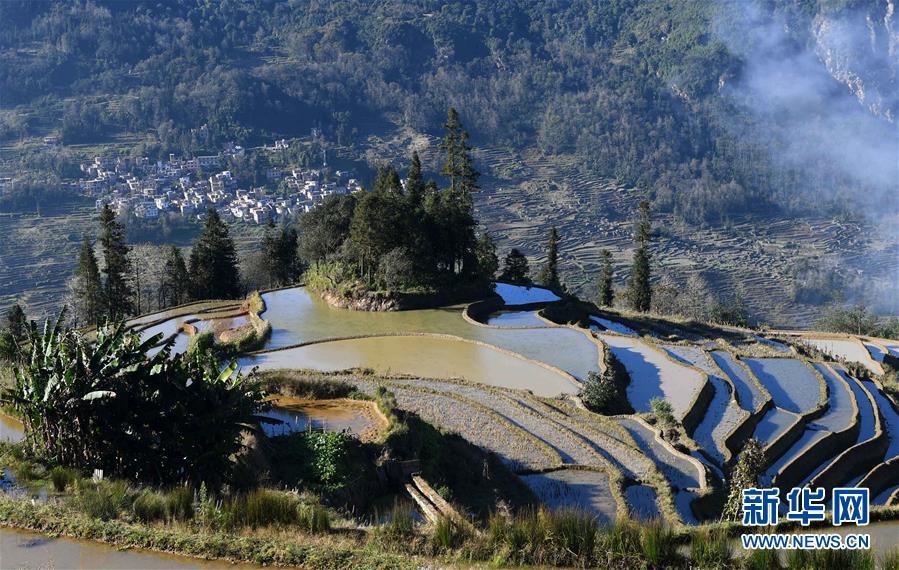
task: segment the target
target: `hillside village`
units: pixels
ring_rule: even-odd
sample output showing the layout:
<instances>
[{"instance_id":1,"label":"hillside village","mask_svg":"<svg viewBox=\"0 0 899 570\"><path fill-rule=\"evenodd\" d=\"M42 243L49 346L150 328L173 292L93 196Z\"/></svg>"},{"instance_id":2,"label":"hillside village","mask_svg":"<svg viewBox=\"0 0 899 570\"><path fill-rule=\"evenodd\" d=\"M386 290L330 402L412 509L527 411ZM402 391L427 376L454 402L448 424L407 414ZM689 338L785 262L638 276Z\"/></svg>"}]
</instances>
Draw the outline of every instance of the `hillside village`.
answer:
<instances>
[{"instance_id":1,"label":"hillside village","mask_svg":"<svg viewBox=\"0 0 899 570\"><path fill-rule=\"evenodd\" d=\"M98 156L80 167L88 179L71 183L73 189L94 198L98 211L108 204L121 216L154 220L166 212L202 219L209 208L214 208L225 221L261 224L309 211L327 197L361 191L362 187L351 171L307 168L269 168L266 173L267 186L242 187L231 171L223 168L232 160L244 157L247 152L241 145L228 144L219 154L188 157L169 155L169 159L154 162L145 157L136 158L108 156ZM289 142L283 139L259 150L272 152L289 148ZM281 188L277 193L270 190L274 187Z\"/></svg>"}]
</instances>

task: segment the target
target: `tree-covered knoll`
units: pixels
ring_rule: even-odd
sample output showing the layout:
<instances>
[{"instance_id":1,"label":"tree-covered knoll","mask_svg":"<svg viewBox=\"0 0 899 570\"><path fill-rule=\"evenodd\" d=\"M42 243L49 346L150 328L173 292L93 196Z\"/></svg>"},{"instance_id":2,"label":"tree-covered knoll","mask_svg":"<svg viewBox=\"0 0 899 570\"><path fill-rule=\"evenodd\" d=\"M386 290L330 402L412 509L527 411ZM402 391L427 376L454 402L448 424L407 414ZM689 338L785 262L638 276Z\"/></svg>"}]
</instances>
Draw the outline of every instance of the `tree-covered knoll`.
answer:
<instances>
[{"instance_id":1,"label":"tree-covered knoll","mask_svg":"<svg viewBox=\"0 0 899 570\"><path fill-rule=\"evenodd\" d=\"M442 172L449 185L441 190L435 181L424 182L418 157L414 153L404 185L397 170L391 165L380 168L371 192L347 196L332 196L300 219L299 235L302 253L311 266L306 275L306 283L316 289L336 290L346 293L353 287L391 291L437 292L463 289L468 286L486 285L493 278L498 266L494 245L485 233L479 239L475 233L476 222L473 212L473 193L478 191L478 172L473 168L467 134L455 109L450 108L444 125L446 132L441 148L445 157Z\"/></svg>"}]
</instances>

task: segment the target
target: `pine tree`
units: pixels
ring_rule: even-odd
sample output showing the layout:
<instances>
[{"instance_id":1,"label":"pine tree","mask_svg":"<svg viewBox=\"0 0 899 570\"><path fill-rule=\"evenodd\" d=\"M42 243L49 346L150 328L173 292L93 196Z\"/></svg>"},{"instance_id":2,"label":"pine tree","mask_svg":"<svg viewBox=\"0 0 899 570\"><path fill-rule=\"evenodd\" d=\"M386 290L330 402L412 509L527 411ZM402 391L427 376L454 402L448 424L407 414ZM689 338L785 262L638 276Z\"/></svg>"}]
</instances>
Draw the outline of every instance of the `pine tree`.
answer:
<instances>
[{"instance_id":1,"label":"pine tree","mask_svg":"<svg viewBox=\"0 0 899 570\"><path fill-rule=\"evenodd\" d=\"M528 277L529 269L527 258L516 248L513 248L507 255L504 260L503 270L498 280L514 284L527 284L529 281Z\"/></svg>"},{"instance_id":2,"label":"pine tree","mask_svg":"<svg viewBox=\"0 0 899 570\"><path fill-rule=\"evenodd\" d=\"M639 203L638 215L635 225L635 240L637 247L634 253L633 264L628 293L632 308L641 312L649 311L651 304L650 264L651 259L649 249L652 231L649 206L649 202L644 200Z\"/></svg>"},{"instance_id":3,"label":"pine tree","mask_svg":"<svg viewBox=\"0 0 899 570\"><path fill-rule=\"evenodd\" d=\"M235 247L227 226L214 209L209 209L204 226L203 232L192 249L190 257L191 293L194 299L229 299L241 296L241 286Z\"/></svg>"},{"instance_id":4,"label":"pine tree","mask_svg":"<svg viewBox=\"0 0 899 570\"><path fill-rule=\"evenodd\" d=\"M499 261L496 252L496 246L492 238L487 231L483 232L478 240L476 248L476 256L478 261L479 273L481 278L487 281L492 281L495 277L499 265Z\"/></svg>"},{"instance_id":5,"label":"pine tree","mask_svg":"<svg viewBox=\"0 0 899 570\"><path fill-rule=\"evenodd\" d=\"M263 252L263 261L267 275L267 283L268 287L273 287L277 281L276 274L278 270L278 250L279 246L276 234L276 228L273 220L270 217L266 227L263 238L262 248Z\"/></svg>"},{"instance_id":6,"label":"pine tree","mask_svg":"<svg viewBox=\"0 0 899 570\"><path fill-rule=\"evenodd\" d=\"M171 245L166 258L160 290L160 306L164 308L179 305L188 300L190 287L190 278L183 255L177 246Z\"/></svg>"},{"instance_id":7,"label":"pine tree","mask_svg":"<svg viewBox=\"0 0 899 570\"><path fill-rule=\"evenodd\" d=\"M550 229L547 246L547 259L542 268L538 279L538 283L544 286L552 288L560 288L560 283L558 273L558 248L559 238L557 230L555 226Z\"/></svg>"},{"instance_id":8,"label":"pine tree","mask_svg":"<svg viewBox=\"0 0 899 570\"><path fill-rule=\"evenodd\" d=\"M447 119L443 126L447 131L443 141L440 146L441 150L446 154L441 174L450 179L450 191L455 192L473 193L479 190L477 180L480 174L473 166L473 160L470 153L471 149L468 143L469 135L463 128L457 110L451 107L448 111Z\"/></svg>"},{"instance_id":9,"label":"pine tree","mask_svg":"<svg viewBox=\"0 0 899 570\"><path fill-rule=\"evenodd\" d=\"M28 328L28 321L22 306L15 302L6 314L7 329L14 339L21 340L24 338Z\"/></svg>"},{"instance_id":10,"label":"pine tree","mask_svg":"<svg viewBox=\"0 0 899 570\"><path fill-rule=\"evenodd\" d=\"M422 171L422 167L419 155L415 150L412 155L410 169L407 176L406 183L406 194L410 205L414 208L419 208L422 204L425 191L425 184Z\"/></svg>"},{"instance_id":11,"label":"pine tree","mask_svg":"<svg viewBox=\"0 0 899 570\"><path fill-rule=\"evenodd\" d=\"M79 254L78 264L74 276L69 285L73 296L73 311L77 322L87 325L99 324L102 317L104 301L104 295L98 263L95 255L93 245L85 235Z\"/></svg>"},{"instance_id":12,"label":"pine tree","mask_svg":"<svg viewBox=\"0 0 899 570\"><path fill-rule=\"evenodd\" d=\"M759 441L751 437L744 445L736 463L731 471L728 484L728 497L721 518L725 521L739 521L742 508L742 490L759 487L759 479L764 470L766 462L765 453Z\"/></svg>"},{"instance_id":13,"label":"pine tree","mask_svg":"<svg viewBox=\"0 0 899 570\"><path fill-rule=\"evenodd\" d=\"M604 249L600 251L601 261L601 265L598 283L598 289L597 302L600 306L607 307L612 307L614 295L613 284L613 276L612 255L609 250Z\"/></svg>"},{"instance_id":14,"label":"pine tree","mask_svg":"<svg viewBox=\"0 0 899 570\"><path fill-rule=\"evenodd\" d=\"M263 242L263 252L265 264L269 279L269 286L280 286L292 283L299 277L299 262L297 250L298 234L294 228L282 227L276 230L274 224L270 223Z\"/></svg>"},{"instance_id":15,"label":"pine tree","mask_svg":"<svg viewBox=\"0 0 899 570\"><path fill-rule=\"evenodd\" d=\"M115 214L107 204L101 212L100 218L101 230L100 238L105 264L103 271L105 277L104 294L104 311L107 318L117 321L132 313L134 300L134 293L129 281L132 271L131 261L128 256L129 248L125 243L124 227L116 220Z\"/></svg>"}]
</instances>

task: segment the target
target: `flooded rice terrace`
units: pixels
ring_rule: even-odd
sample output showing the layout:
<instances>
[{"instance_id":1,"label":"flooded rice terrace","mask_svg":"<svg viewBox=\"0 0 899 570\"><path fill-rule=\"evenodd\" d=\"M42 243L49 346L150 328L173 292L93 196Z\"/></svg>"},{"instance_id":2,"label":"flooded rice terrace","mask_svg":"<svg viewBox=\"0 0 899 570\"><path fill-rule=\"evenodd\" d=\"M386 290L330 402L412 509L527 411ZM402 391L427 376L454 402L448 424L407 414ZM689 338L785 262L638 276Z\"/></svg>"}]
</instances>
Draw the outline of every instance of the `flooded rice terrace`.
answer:
<instances>
[{"instance_id":1,"label":"flooded rice terrace","mask_svg":"<svg viewBox=\"0 0 899 570\"><path fill-rule=\"evenodd\" d=\"M240 356L244 369L312 369L326 372L366 367L388 376L375 381L365 375L349 379L360 391L372 394L381 382L395 394L399 405L442 429L455 432L497 455L549 507L578 507L593 513L602 522L613 522L625 505L631 516L694 524L702 520L694 511L694 500L713 489L747 438L754 435L766 446L794 428L795 439L769 461L764 479L775 482L784 467L811 454L817 457L797 475L807 482L823 472L841 467L837 453L810 453L824 437L858 427L858 445L871 441L881 416L887 442L884 460L899 455L899 417L876 385L851 378L839 364L807 361L795 355L790 345L746 333L746 342L762 349L747 353L709 337L694 341L668 340L650 329L646 336L613 319L593 315L591 328L555 325L541 317L541 307L560 298L545 289L498 284L497 292L506 304L476 321L466 316L462 305L420 310L373 312L336 309L302 286L262 294L266 309L261 316L271 323L272 333L262 350ZM345 431L365 439L378 431L384 420L363 402L345 400L317 401L277 398L268 416L284 422L264 428L271 435L310 430ZM600 371L601 345L606 344L630 374L625 396L639 415L608 417L589 412L575 399L589 373ZM210 305L203 308L187 307L167 319L142 317L143 336L158 332L175 337L178 350L190 342L183 325L190 322L197 331L231 329L247 324L237 306ZM692 415L687 447L665 440L658 428L638 417L651 412L651 400L660 397L668 400L678 421ZM828 343L829 352L877 362L860 340ZM837 477L834 484L857 484L880 463L874 462L857 475ZM890 495L899 481L886 481L871 492L878 497ZM802 416L815 410L824 389L829 395L826 408L805 421ZM0 421L0 435L17 433ZM739 427L747 435L733 439Z\"/></svg>"}]
</instances>

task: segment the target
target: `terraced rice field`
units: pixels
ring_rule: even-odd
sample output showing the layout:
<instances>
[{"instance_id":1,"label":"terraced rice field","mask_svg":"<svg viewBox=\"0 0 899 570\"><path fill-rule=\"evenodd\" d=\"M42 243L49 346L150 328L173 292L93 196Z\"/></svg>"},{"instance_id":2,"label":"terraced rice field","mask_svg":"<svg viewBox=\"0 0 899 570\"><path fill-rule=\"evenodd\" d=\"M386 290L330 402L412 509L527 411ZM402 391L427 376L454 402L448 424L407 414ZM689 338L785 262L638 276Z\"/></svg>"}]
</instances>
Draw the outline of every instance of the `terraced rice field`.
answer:
<instances>
[{"instance_id":1,"label":"terraced rice field","mask_svg":"<svg viewBox=\"0 0 899 570\"><path fill-rule=\"evenodd\" d=\"M592 329L600 332L607 331L620 334L627 336L640 336L635 330L620 323L599 317L595 316L590 316L591 320L601 326L599 327L591 327Z\"/></svg>"},{"instance_id":2,"label":"terraced rice field","mask_svg":"<svg viewBox=\"0 0 899 570\"><path fill-rule=\"evenodd\" d=\"M613 353L629 372L631 381L627 388L627 396L634 409L639 412L651 411L650 401L655 398L662 398L670 402L677 417L682 418L702 386L703 376L696 370L673 361L663 351L639 339L607 334L598 334L599 338L610 347Z\"/></svg>"},{"instance_id":3,"label":"terraced rice field","mask_svg":"<svg viewBox=\"0 0 899 570\"><path fill-rule=\"evenodd\" d=\"M611 489L608 474L601 472L576 469L561 469L552 472L522 476L521 478L545 505L552 509L568 508L573 509L584 509L594 515L600 523L609 524L617 519L617 506L614 495Z\"/></svg>"},{"instance_id":4,"label":"terraced rice field","mask_svg":"<svg viewBox=\"0 0 899 570\"><path fill-rule=\"evenodd\" d=\"M757 439L765 446L769 445L779 437L794 423L800 418L797 415L776 407L767 412L758 423L754 432L753 436Z\"/></svg>"},{"instance_id":5,"label":"terraced rice field","mask_svg":"<svg viewBox=\"0 0 899 570\"><path fill-rule=\"evenodd\" d=\"M832 362L808 364L796 358L734 356L743 349L758 355L759 340L751 333L733 342L733 354L712 337L670 344L643 339L616 321L602 318L593 329L597 341L584 329L549 324L536 316L539 304L525 311L501 309L487 320L493 327L465 321L459 307L389 313L365 313L333 309L300 287L263 294L268 309L262 315L273 323L273 336L265 350L240 357L243 368L310 368L324 370L370 367L385 375L377 380L395 393L398 405L446 431L455 432L497 455L551 507L579 507L593 513L601 522L612 522L624 504L632 516L695 523L694 501L720 483L731 454L724 441L753 412L775 404L756 425L753 435L767 446L817 406L823 385L829 392L828 406L767 469L766 479L775 483L784 466L801 459L825 435L844 431L852 424L852 401L859 403L859 444L873 438L876 415L867 391L872 391L890 437L887 458L899 456L899 415L872 382L861 383L848 377L841 365ZM587 411L577 397L581 387L577 381L599 367L600 342L607 344L630 373L627 396L638 412L649 412L651 397L667 398L679 418L688 412L706 379L714 390L708 407L680 452L638 415L606 417ZM146 316L138 322L152 325L145 333L175 334L181 323L195 319L199 329L212 329L239 324L241 317L215 320L224 315L187 308L161 324ZM830 457L807 466L810 473L790 473L809 481L836 461L841 449L834 449ZM345 372L340 375L363 392L373 393L377 387L371 377ZM316 425L311 414L282 414L291 426ZM365 430L356 417L334 418L331 427ZM504 290L512 302L530 302L536 292ZM878 499L889 500L888 486L878 483ZM870 473L867 466L848 483L858 482ZM768 353L777 346L764 342Z\"/></svg>"},{"instance_id":6,"label":"terraced rice field","mask_svg":"<svg viewBox=\"0 0 899 570\"><path fill-rule=\"evenodd\" d=\"M872 357L863 343L857 339L820 338L804 336L800 337L801 341L814 347L822 352L831 356L843 359L849 362L855 362L861 364L870 370L873 374L879 374L882 372L880 367Z\"/></svg>"},{"instance_id":7,"label":"terraced rice field","mask_svg":"<svg viewBox=\"0 0 899 570\"><path fill-rule=\"evenodd\" d=\"M352 368L370 368L384 374L399 373L428 377L459 377L487 384L530 390L539 395L555 396L561 393L576 394L580 388L560 374L539 364L500 351L495 348L453 338L425 336L383 336L324 342L293 348L261 353L241 358L239 363L245 368L258 367L262 370L289 368L305 368L323 371L334 371Z\"/></svg>"},{"instance_id":8,"label":"terraced rice field","mask_svg":"<svg viewBox=\"0 0 899 570\"><path fill-rule=\"evenodd\" d=\"M702 348L695 346L669 345L664 348L672 357L706 372L715 391L714 396L702 420L693 433L693 438L719 465L723 465L729 455L725 442L726 438L749 414L741 408L734 398L730 384L721 377L719 370L710 359L709 355Z\"/></svg>"},{"instance_id":9,"label":"terraced rice field","mask_svg":"<svg viewBox=\"0 0 899 570\"><path fill-rule=\"evenodd\" d=\"M462 318L461 307L411 311L379 312L336 310L304 288L300 287L262 294L267 308L261 316L272 323L272 334L265 348L269 350L315 341L345 338L352 336L371 336L424 333L447 335L490 344L534 359L556 367L580 379L599 368L599 354L597 345L582 332L563 327L551 327L545 324L543 329L498 329L473 324ZM416 373L393 364L392 371ZM443 365L444 370L449 366L448 362Z\"/></svg>"},{"instance_id":10,"label":"terraced rice field","mask_svg":"<svg viewBox=\"0 0 899 570\"><path fill-rule=\"evenodd\" d=\"M537 316L537 311L512 311L510 312L501 312L490 316L487 320L486 324L491 326L508 327L545 327L546 323Z\"/></svg>"},{"instance_id":11,"label":"terraced rice field","mask_svg":"<svg viewBox=\"0 0 899 570\"><path fill-rule=\"evenodd\" d=\"M881 363L883 362L884 358L888 352L886 348L872 342L863 342L870 355L876 362Z\"/></svg>"},{"instance_id":12,"label":"terraced rice field","mask_svg":"<svg viewBox=\"0 0 899 570\"><path fill-rule=\"evenodd\" d=\"M799 414L808 413L817 407L820 396L820 384L818 379L810 369L800 360L788 358L746 358L743 359L771 397L775 405L787 411Z\"/></svg>"},{"instance_id":13,"label":"terraced rice field","mask_svg":"<svg viewBox=\"0 0 899 570\"><path fill-rule=\"evenodd\" d=\"M713 351L709 354L722 371L729 377L735 388L737 401L742 409L749 411L759 410L768 398L767 394L763 391L750 374L733 355L725 351Z\"/></svg>"},{"instance_id":14,"label":"terraced rice field","mask_svg":"<svg viewBox=\"0 0 899 570\"><path fill-rule=\"evenodd\" d=\"M644 485L633 485L626 488L625 493L631 516L637 519L645 521L662 518L658 507L656 490L652 487Z\"/></svg>"},{"instance_id":15,"label":"terraced rice field","mask_svg":"<svg viewBox=\"0 0 899 570\"><path fill-rule=\"evenodd\" d=\"M558 301L560 298L549 290L537 287L527 287L507 284L505 283L496 283L495 291L503 300L506 306L510 306Z\"/></svg>"}]
</instances>

